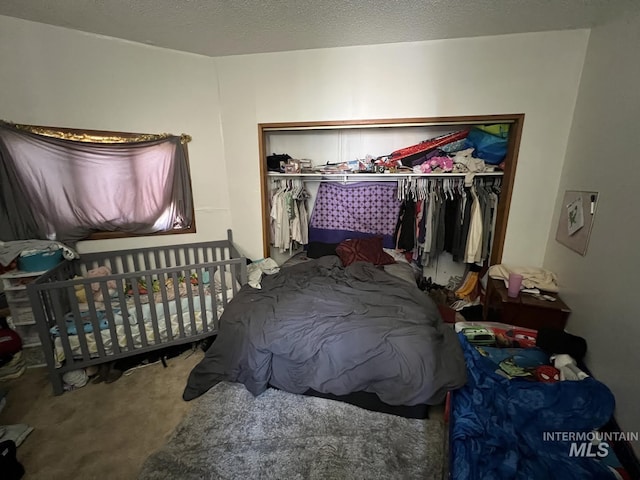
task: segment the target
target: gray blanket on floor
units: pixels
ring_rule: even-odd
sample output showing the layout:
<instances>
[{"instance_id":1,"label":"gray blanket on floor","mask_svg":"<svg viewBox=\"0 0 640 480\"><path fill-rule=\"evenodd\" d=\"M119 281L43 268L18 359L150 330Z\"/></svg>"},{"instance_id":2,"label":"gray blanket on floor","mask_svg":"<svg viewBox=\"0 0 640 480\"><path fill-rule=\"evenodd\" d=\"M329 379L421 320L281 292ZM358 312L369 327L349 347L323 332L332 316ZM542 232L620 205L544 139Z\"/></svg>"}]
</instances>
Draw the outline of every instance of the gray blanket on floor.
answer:
<instances>
[{"instance_id":1,"label":"gray blanket on floor","mask_svg":"<svg viewBox=\"0 0 640 480\"><path fill-rule=\"evenodd\" d=\"M254 396L264 392L269 384L291 393L304 393L309 389L341 396L358 391L374 392L384 402L391 405L436 404L442 402L447 391L462 386L466 381L466 369L459 341L451 328L443 323L436 306L424 292L368 263L357 262L344 269L334 255L283 269L280 273L264 277L260 291L245 285L225 309L220 321L218 337L203 359L192 371L183 395L184 400L196 398L222 380L243 383Z\"/></svg>"}]
</instances>

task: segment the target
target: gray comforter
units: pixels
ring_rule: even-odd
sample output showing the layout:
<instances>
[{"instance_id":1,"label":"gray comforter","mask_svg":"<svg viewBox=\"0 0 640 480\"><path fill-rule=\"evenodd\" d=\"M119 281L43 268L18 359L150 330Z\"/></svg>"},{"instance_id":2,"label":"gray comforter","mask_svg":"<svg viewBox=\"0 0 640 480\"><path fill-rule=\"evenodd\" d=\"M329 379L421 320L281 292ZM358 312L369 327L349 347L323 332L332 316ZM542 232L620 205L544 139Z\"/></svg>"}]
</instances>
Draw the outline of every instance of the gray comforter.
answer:
<instances>
[{"instance_id":1,"label":"gray comforter","mask_svg":"<svg viewBox=\"0 0 640 480\"><path fill-rule=\"evenodd\" d=\"M294 393L303 393L309 389L339 395L360 391L373 392L384 402L391 405L433 404L442 402L447 391L462 386L467 379L463 353L453 329L443 323L436 306L424 292L368 263L357 262L343 269L337 256L323 258L283 269L277 274L263 278L260 291L245 285L227 307L221 317L218 337L203 359L192 371L183 395L184 400L196 398L221 380L243 383L255 396L261 393L270 385Z\"/></svg>"}]
</instances>

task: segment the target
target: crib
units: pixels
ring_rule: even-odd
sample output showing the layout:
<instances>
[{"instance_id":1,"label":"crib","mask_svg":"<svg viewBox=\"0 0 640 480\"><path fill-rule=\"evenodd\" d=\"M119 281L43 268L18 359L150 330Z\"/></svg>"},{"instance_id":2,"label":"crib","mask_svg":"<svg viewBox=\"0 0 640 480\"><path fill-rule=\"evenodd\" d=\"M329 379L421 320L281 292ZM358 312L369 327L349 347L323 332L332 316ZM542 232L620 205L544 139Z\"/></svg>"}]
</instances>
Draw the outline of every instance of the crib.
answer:
<instances>
[{"instance_id":1,"label":"crib","mask_svg":"<svg viewBox=\"0 0 640 480\"><path fill-rule=\"evenodd\" d=\"M78 259L63 262L39 277L26 287L37 326L54 393L59 396L64 390L63 375L67 372L172 346L188 343L194 343L216 334L220 315L247 279L246 260L235 247L230 229L226 240L84 254Z\"/></svg>"}]
</instances>

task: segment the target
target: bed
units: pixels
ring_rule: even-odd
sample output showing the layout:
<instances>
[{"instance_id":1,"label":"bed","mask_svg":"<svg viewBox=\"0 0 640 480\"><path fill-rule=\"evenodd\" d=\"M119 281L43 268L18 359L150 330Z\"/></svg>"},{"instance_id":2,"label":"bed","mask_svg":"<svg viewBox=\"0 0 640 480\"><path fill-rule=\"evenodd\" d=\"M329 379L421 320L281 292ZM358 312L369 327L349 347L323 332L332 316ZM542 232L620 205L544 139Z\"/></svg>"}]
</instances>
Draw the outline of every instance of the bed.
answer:
<instances>
[{"instance_id":1,"label":"bed","mask_svg":"<svg viewBox=\"0 0 640 480\"><path fill-rule=\"evenodd\" d=\"M260 290L245 286L228 306L221 317L218 336L202 360L191 372L183 396L186 401L201 395L217 383L224 380L243 383L252 394L259 395L270 386L290 392L302 394L311 391L329 395L342 396L358 392L373 394L387 405L404 406L437 404L443 401L447 391L458 388L466 382L464 358L455 332L444 324L433 301L413 284L388 273L371 262L357 261L347 264L335 254L293 263L276 274L263 277Z\"/></svg>"},{"instance_id":2,"label":"bed","mask_svg":"<svg viewBox=\"0 0 640 480\"><path fill-rule=\"evenodd\" d=\"M194 343L217 334L219 317L247 280L246 261L233 244L231 230L226 240L86 254L75 260L66 260L26 287L38 329L54 393L59 395L64 391L62 377L64 373L86 367L185 343Z\"/></svg>"},{"instance_id":3,"label":"bed","mask_svg":"<svg viewBox=\"0 0 640 480\"><path fill-rule=\"evenodd\" d=\"M615 402L611 391L602 383L591 377L576 381L538 381L525 377L505 378L504 361L496 363L495 351L506 350L507 363L537 364L541 350L533 346L503 349L485 346L494 344L488 336L494 336L487 328L472 328L472 337L467 331L458 333L467 363L468 381L466 385L450 394L450 477L455 480L469 480L478 478L507 479L557 478L568 479L618 479L606 458L609 446L590 444L588 435L608 422L613 413ZM520 339L525 344L531 340L530 335L518 335L522 328L512 327L513 334L501 338Z\"/></svg>"}]
</instances>

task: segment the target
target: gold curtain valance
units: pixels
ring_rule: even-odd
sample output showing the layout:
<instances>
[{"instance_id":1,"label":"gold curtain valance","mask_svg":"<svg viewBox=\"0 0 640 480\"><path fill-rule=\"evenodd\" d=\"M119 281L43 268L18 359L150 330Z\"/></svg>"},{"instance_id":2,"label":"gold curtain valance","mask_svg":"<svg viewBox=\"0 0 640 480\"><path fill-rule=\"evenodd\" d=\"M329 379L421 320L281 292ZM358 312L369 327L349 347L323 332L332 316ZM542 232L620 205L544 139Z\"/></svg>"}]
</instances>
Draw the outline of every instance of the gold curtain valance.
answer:
<instances>
[{"instance_id":1,"label":"gold curtain valance","mask_svg":"<svg viewBox=\"0 0 640 480\"><path fill-rule=\"evenodd\" d=\"M174 136L168 133L156 134L144 134L119 132L101 131L49 127L29 125L17 124L9 122L1 121L0 122L12 126L17 129L38 135L79 142L96 143L132 143L159 140ZM180 134L181 144L185 144L191 141L191 136L187 134Z\"/></svg>"}]
</instances>

